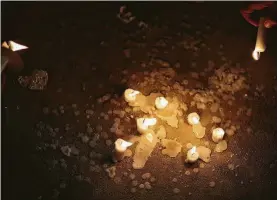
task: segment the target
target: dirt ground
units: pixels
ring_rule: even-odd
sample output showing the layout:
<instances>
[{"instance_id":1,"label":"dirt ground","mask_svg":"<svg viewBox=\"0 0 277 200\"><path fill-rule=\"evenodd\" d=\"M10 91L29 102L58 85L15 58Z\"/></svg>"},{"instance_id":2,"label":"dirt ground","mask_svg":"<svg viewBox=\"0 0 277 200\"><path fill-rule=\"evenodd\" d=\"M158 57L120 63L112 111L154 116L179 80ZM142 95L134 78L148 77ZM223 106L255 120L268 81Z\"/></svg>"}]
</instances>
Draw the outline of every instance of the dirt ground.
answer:
<instances>
[{"instance_id":1,"label":"dirt ground","mask_svg":"<svg viewBox=\"0 0 277 200\"><path fill-rule=\"evenodd\" d=\"M127 24L115 17L125 2L102 3L86 2L60 2L28 3L2 2L1 19L2 24L1 31L2 39L16 40L30 47L22 56L26 67L21 75L28 75L35 69L41 69L48 72L49 79L46 90L35 91L22 87L17 81L17 75L8 74L6 87L2 94L2 134L2 198L6 200L61 199L73 200L136 199L198 199L217 200L276 199L277 175L277 114L276 102L277 39L276 28L268 31L267 50L257 62L250 57L255 44L257 30L246 22L239 13L242 3L238 2L210 2L186 3L146 2L134 3L126 2L127 8L137 19ZM55 110L63 106L65 111L71 112L73 103L82 112L97 103L97 99L107 93L118 94L128 87L128 83L122 83L122 71L127 70L129 74L137 74L146 70L150 71L161 66L147 64L146 68L141 68L141 63L148 63L151 58L150 54L155 49L155 56L167 61L173 65L177 62L182 67L175 69L179 75L185 75L194 70L199 71L207 67L208 60L212 60L216 63L223 63L217 51L224 45L224 55L227 59L240 64L248 73L250 87L248 95L260 93L242 105L238 102L235 106L239 107L244 106L251 107L253 112L250 120L236 119L242 121L242 127L230 142L226 152L212 156L212 162L200 169L198 174L191 171L191 175L186 175L181 158L171 159L161 155L158 147L142 170L132 170L130 157L117 165L117 171L121 179L121 184L115 184L115 180L110 180L105 171L91 173L86 170L86 165L82 163L81 158L65 157L59 149L52 149L44 144L49 144L55 139L47 136L38 137L36 125L39 121L61 129L67 124L76 132L82 132L87 122L91 123L94 129L101 123L104 129L110 127L110 123L97 121L104 107L97 107L94 114L95 118L87 119L85 114L75 118L73 114L63 115L45 115L42 110L46 107ZM126 172L135 174L139 181L142 174L148 171L157 179L150 190L138 190L134 193L130 193L131 181L122 174ZM207 46L208 50L200 50L195 54L179 45L188 38L199 40ZM65 145L78 140L75 135L63 133L55 137ZM104 142L98 149L105 156L110 156ZM167 41L165 46L156 46L159 40ZM64 169L61 165L61 159L65 159L68 167ZM173 188L180 188L180 193L174 195ZM141 20L149 26L137 26ZM239 99L243 99L245 92L237 94ZM230 170L230 163L236 166L234 170ZM191 63L197 63L196 69L191 67ZM215 187L210 187L211 182L215 182ZM172 178L177 178L178 182L172 182ZM131 52L130 57L126 57L126 53ZM250 126L253 131L247 131Z\"/></svg>"}]
</instances>

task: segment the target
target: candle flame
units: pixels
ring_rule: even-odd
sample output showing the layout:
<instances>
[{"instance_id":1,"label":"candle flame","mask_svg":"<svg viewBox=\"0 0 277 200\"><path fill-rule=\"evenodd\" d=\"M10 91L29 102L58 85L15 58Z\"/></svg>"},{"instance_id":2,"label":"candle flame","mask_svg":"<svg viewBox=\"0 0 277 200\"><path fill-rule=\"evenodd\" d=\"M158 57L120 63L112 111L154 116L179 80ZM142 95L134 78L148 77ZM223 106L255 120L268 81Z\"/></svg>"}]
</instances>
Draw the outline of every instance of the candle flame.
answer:
<instances>
[{"instance_id":1,"label":"candle flame","mask_svg":"<svg viewBox=\"0 0 277 200\"><path fill-rule=\"evenodd\" d=\"M168 105L168 100L167 102L166 98L162 97L157 97L155 101L155 103L156 107L161 109L164 108Z\"/></svg>"},{"instance_id":2,"label":"candle flame","mask_svg":"<svg viewBox=\"0 0 277 200\"><path fill-rule=\"evenodd\" d=\"M222 128L215 128L217 129L213 129L215 130L213 131L216 135L220 137L224 136L225 132Z\"/></svg>"},{"instance_id":3,"label":"candle flame","mask_svg":"<svg viewBox=\"0 0 277 200\"><path fill-rule=\"evenodd\" d=\"M9 41L9 46L12 51L20 51L21 50L28 49L28 47L20 44L13 41Z\"/></svg>"},{"instance_id":4,"label":"candle flame","mask_svg":"<svg viewBox=\"0 0 277 200\"><path fill-rule=\"evenodd\" d=\"M188 121L191 125L195 125L199 123L200 122L200 118L198 114L194 112L195 113L190 113L188 116Z\"/></svg>"},{"instance_id":5,"label":"candle flame","mask_svg":"<svg viewBox=\"0 0 277 200\"><path fill-rule=\"evenodd\" d=\"M196 146L195 146L191 148L191 152L192 154L196 153Z\"/></svg>"},{"instance_id":6,"label":"candle flame","mask_svg":"<svg viewBox=\"0 0 277 200\"><path fill-rule=\"evenodd\" d=\"M148 133L147 132L146 137L148 140L149 141L152 143L153 141L153 135L151 133Z\"/></svg>"},{"instance_id":7,"label":"candle flame","mask_svg":"<svg viewBox=\"0 0 277 200\"><path fill-rule=\"evenodd\" d=\"M126 140L121 139L117 139L115 143L117 151L118 150L125 150L130 146L133 144L133 143L125 141Z\"/></svg>"},{"instance_id":8,"label":"candle flame","mask_svg":"<svg viewBox=\"0 0 277 200\"><path fill-rule=\"evenodd\" d=\"M141 92L137 91L133 90L135 91L132 91L129 95L132 97L134 97Z\"/></svg>"},{"instance_id":9,"label":"candle flame","mask_svg":"<svg viewBox=\"0 0 277 200\"><path fill-rule=\"evenodd\" d=\"M256 50L254 50L252 54L253 59L255 60L259 60L260 56L260 52Z\"/></svg>"},{"instance_id":10,"label":"candle flame","mask_svg":"<svg viewBox=\"0 0 277 200\"><path fill-rule=\"evenodd\" d=\"M156 124L157 123L157 119L155 118L146 118L143 120L143 124L146 126L152 126Z\"/></svg>"}]
</instances>

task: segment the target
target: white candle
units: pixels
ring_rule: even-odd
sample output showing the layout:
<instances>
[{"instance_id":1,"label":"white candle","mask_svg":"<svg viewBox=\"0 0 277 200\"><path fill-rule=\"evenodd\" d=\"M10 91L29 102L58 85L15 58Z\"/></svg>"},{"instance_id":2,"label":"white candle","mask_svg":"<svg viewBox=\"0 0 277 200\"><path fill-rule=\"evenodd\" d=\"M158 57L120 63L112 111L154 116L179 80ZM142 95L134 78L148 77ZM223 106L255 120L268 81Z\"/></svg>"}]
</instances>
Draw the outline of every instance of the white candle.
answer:
<instances>
[{"instance_id":1,"label":"white candle","mask_svg":"<svg viewBox=\"0 0 277 200\"><path fill-rule=\"evenodd\" d=\"M125 156L125 152L129 146L131 146L133 143L125 141L126 140L121 139L117 139L115 142L115 149L113 157L113 159L115 162L123 160L123 159Z\"/></svg>"},{"instance_id":2,"label":"white candle","mask_svg":"<svg viewBox=\"0 0 277 200\"><path fill-rule=\"evenodd\" d=\"M155 118L138 118L137 121L137 128L139 132L143 134L144 133L148 130L149 126L152 126L156 124L157 123L157 119Z\"/></svg>"},{"instance_id":3,"label":"white candle","mask_svg":"<svg viewBox=\"0 0 277 200\"><path fill-rule=\"evenodd\" d=\"M168 104L168 100L167 102L166 98L162 97L157 97L155 100L155 105L157 109L164 109Z\"/></svg>"},{"instance_id":4,"label":"white candle","mask_svg":"<svg viewBox=\"0 0 277 200\"><path fill-rule=\"evenodd\" d=\"M200 120L200 117L197 113L193 112L194 113L190 113L188 116L188 123L192 125L194 125L199 124Z\"/></svg>"},{"instance_id":5,"label":"white candle","mask_svg":"<svg viewBox=\"0 0 277 200\"><path fill-rule=\"evenodd\" d=\"M197 161L199 157L199 153L196 151L196 147L195 146L191 148L187 153L187 157L186 162L191 163L193 163Z\"/></svg>"},{"instance_id":6,"label":"white candle","mask_svg":"<svg viewBox=\"0 0 277 200\"><path fill-rule=\"evenodd\" d=\"M130 103L134 102L136 101L136 97L139 93L140 95L140 92L132 89L127 89L126 91L125 89L124 96L125 100Z\"/></svg>"},{"instance_id":7,"label":"white candle","mask_svg":"<svg viewBox=\"0 0 277 200\"><path fill-rule=\"evenodd\" d=\"M266 47L265 40L265 25L264 27L265 18L260 18L259 25L258 29L256 42L255 49L252 54L252 56L255 60L259 60L260 56L260 53L265 51Z\"/></svg>"},{"instance_id":8,"label":"white candle","mask_svg":"<svg viewBox=\"0 0 277 200\"><path fill-rule=\"evenodd\" d=\"M212 135L212 140L217 143L218 142L222 140L224 136L225 132L222 128L215 128L214 130L213 128Z\"/></svg>"}]
</instances>

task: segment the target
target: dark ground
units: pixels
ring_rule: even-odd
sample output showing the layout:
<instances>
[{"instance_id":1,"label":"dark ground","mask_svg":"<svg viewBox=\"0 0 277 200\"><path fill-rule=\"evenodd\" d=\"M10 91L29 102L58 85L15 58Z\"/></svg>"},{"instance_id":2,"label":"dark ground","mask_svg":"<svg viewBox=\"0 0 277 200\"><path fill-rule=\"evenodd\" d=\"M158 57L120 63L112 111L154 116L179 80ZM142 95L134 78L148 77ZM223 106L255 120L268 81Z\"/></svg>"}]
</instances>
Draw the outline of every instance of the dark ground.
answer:
<instances>
[{"instance_id":1,"label":"dark ground","mask_svg":"<svg viewBox=\"0 0 277 200\"><path fill-rule=\"evenodd\" d=\"M270 165L277 160L276 115L276 51L277 47L276 30L270 30L268 38L268 48L259 62L254 62L250 56L255 44L256 29L245 22L238 12L242 3L231 3L225 2L209 3L129 3L128 9L140 20L144 21L152 27L150 31L143 31L133 23L126 25L116 18L119 8L123 3L64 2L27 3L2 2L1 27L2 39L16 39L31 48L22 56L26 67L24 73L28 74L32 69L45 69L49 75L49 82L46 90L39 92L29 90L20 86L10 74L8 78L8 82L2 97L2 104L8 108L1 111L2 117L7 114L8 122L2 125L2 199L9 200L51 199L53 195L53 189L57 188L60 192L59 199L111 199L228 199L233 200L242 199L276 199L277 178L276 167L271 170ZM228 170L227 163L215 163L216 171L212 173L210 168L204 168L199 177L194 175L181 177L176 186L172 186L170 180L177 176L179 168L177 164L168 168L158 165L159 162L166 166L165 159L160 161L155 154L150 160L143 172L151 172L158 179L157 184L150 192L129 193L128 181L116 186L104 173L91 175L92 184L76 182L65 172L56 169L50 170L47 161L62 156L59 151L52 151L38 152L35 147L40 143L34 130L35 124L40 120L59 125L66 123L74 124L75 120L59 121L50 118L44 119L41 109L45 106L54 107L60 105L70 105L75 103L79 105L88 104L107 92L115 90L116 82L109 82L110 74L120 77L121 70L140 71L139 64L133 64L124 57L123 49L127 47L134 49L130 60L143 61L147 60L146 54L154 43L163 36L171 35L182 30L180 24L184 15L188 15L188 20L193 27L188 33L194 35L196 30L202 30L208 23L212 29L206 33L205 43L213 50L217 51L220 44L224 44L226 55L248 69L251 76L252 85L261 84L265 85L264 96L253 102L255 112L253 117L252 126L257 133L252 135L243 130L233 138L235 142L231 145L236 156L232 162L241 165L236 176L233 171ZM163 58L172 62L180 60L182 66L179 73L185 73L190 70L186 65L193 60L188 55L177 51L170 53ZM137 40L142 35L146 35L146 48L138 49L126 45L127 40ZM205 65L207 59L220 59L215 56L201 53L197 61L199 66ZM59 189L60 180L65 179L68 185L65 189ZM171 192L174 187L181 188L181 193L176 196ZM208 185L211 180L216 181L216 187L211 189ZM126 164L130 168L130 164L125 162L119 166L119 171ZM82 83L86 83L86 92L82 91ZM103 41L108 45L103 47L99 44ZM103 88L97 87L100 83L104 84ZM95 65L96 71L90 70ZM176 43L173 36L172 44ZM141 174L141 170L135 173Z\"/></svg>"}]
</instances>

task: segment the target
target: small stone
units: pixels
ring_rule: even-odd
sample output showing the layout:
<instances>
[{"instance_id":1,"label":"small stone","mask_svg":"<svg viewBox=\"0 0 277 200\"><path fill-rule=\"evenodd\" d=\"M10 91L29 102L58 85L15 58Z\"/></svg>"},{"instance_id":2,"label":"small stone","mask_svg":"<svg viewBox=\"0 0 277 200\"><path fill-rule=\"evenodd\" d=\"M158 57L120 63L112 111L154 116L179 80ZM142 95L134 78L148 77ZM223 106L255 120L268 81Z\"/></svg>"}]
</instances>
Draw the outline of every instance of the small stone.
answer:
<instances>
[{"instance_id":1,"label":"small stone","mask_svg":"<svg viewBox=\"0 0 277 200\"><path fill-rule=\"evenodd\" d=\"M104 132L101 132L101 137L104 139L108 139L109 137L108 133Z\"/></svg>"},{"instance_id":2,"label":"small stone","mask_svg":"<svg viewBox=\"0 0 277 200\"><path fill-rule=\"evenodd\" d=\"M180 193L180 189L176 188L174 188L173 191L173 193L177 194Z\"/></svg>"},{"instance_id":3,"label":"small stone","mask_svg":"<svg viewBox=\"0 0 277 200\"><path fill-rule=\"evenodd\" d=\"M226 133L228 136L233 136L235 133L233 129L228 129L227 128Z\"/></svg>"},{"instance_id":4,"label":"small stone","mask_svg":"<svg viewBox=\"0 0 277 200\"><path fill-rule=\"evenodd\" d=\"M132 180L131 184L132 182L132 186L136 187L138 185L138 181L136 180Z\"/></svg>"},{"instance_id":5,"label":"small stone","mask_svg":"<svg viewBox=\"0 0 277 200\"><path fill-rule=\"evenodd\" d=\"M152 188L152 187L150 183L149 182L145 182L144 185L147 190L153 189Z\"/></svg>"},{"instance_id":6,"label":"small stone","mask_svg":"<svg viewBox=\"0 0 277 200\"><path fill-rule=\"evenodd\" d=\"M135 188L131 188L131 192L134 193L135 193L137 189Z\"/></svg>"},{"instance_id":7,"label":"small stone","mask_svg":"<svg viewBox=\"0 0 277 200\"><path fill-rule=\"evenodd\" d=\"M234 170L235 167L234 164L228 164L228 169L230 170Z\"/></svg>"},{"instance_id":8,"label":"small stone","mask_svg":"<svg viewBox=\"0 0 277 200\"><path fill-rule=\"evenodd\" d=\"M123 176L127 177L128 176L128 172L123 172Z\"/></svg>"},{"instance_id":9,"label":"small stone","mask_svg":"<svg viewBox=\"0 0 277 200\"><path fill-rule=\"evenodd\" d=\"M66 188L66 183L62 182L64 183L60 183L60 188L62 189Z\"/></svg>"},{"instance_id":10,"label":"small stone","mask_svg":"<svg viewBox=\"0 0 277 200\"><path fill-rule=\"evenodd\" d=\"M178 181L177 178L173 178L173 180L172 181L176 183Z\"/></svg>"},{"instance_id":11,"label":"small stone","mask_svg":"<svg viewBox=\"0 0 277 200\"><path fill-rule=\"evenodd\" d=\"M140 184L139 187L139 188L143 189L145 187L144 184Z\"/></svg>"},{"instance_id":12,"label":"small stone","mask_svg":"<svg viewBox=\"0 0 277 200\"><path fill-rule=\"evenodd\" d=\"M136 174L131 173L129 176L130 179L133 180L134 180L136 176L134 175Z\"/></svg>"},{"instance_id":13,"label":"small stone","mask_svg":"<svg viewBox=\"0 0 277 200\"><path fill-rule=\"evenodd\" d=\"M85 143L87 143L89 141L89 137L85 135L82 137L82 142Z\"/></svg>"},{"instance_id":14,"label":"small stone","mask_svg":"<svg viewBox=\"0 0 277 200\"><path fill-rule=\"evenodd\" d=\"M206 167L205 166L205 164L204 163L200 163L199 167L202 168Z\"/></svg>"},{"instance_id":15,"label":"small stone","mask_svg":"<svg viewBox=\"0 0 277 200\"><path fill-rule=\"evenodd\" d=\"M219 153L225 151L227 148L227 142L224 140L220 141L217 145L216 144L215 151Z\"/></svg>"},{"instance_id":16,"label":"small stone","mask_svg":"<svg viewBox=\"0 0 277 200\"><path fill-rule=\"evenodd\" d=\"M91 127L87 127L87 133L89 133L89 134L93 132L93 129Z\"/></svg>"},{"instance_id":17,"label":"small stone","mask_svg":"<svg viewBox=\"0 0 277 200\"><path fill-rule=\"evenodd\" d=\"M78 110L74 111L74 115L77 116L81 115L80 114L80 112L81 111Z\"/></svg>"},{"instance_id":18,"label":"small stone","mask_svg":"<svg viewBox=\"0 0 277 200\"><path fill-rule=\"evenodd\" d=\"M194 173L198 173L199 171L199 169L198 168L194 168L193 171Z\"/></svg>"},{"instance_id":19,"label":"small stone","mask_svg":"<svg viewBox=\"0 0 277 200\"><path fill-rule=\"evenodd\" d=\"M111 146L112 145L112 141L110 140L106 140L106 144L107 146Z\"/></svg>"},{"instance_id":20,"label":"small stone","mask_svg":"<svg viewBox=\"0 0 277 200\"><path fill-rule=\"evenodd\" d=\"M214 186L215 188L215 182L213 181L212 180L209 184L209 186L213 188Z\"/></svg>"},{"instance_id":21,"label":"small stone","mask_svg":"<svg viewBox=\"0 0 277 200\"><path fill-rule=\"evenodd\" d=\"M190 175L191 174L190 171L187 170L185 173L185 175Z\"/></svg>"},{"instance_id":22,"label":"small stone","mask_svg":"<svg viewBox=\"0 0 277 200\"><path fill-rule=\"evenodd\" d=\"M116 184L120 184L121 182L121 178L120 177L116 177L113 179Z\"/></svg>"},{"instance_id":23,"label":"small stone","mask_svg":"<svg viewBox=\"0 0 277 200\"><path fill-rule=\"evenodd\" d=\"M150 182L155 182L156 180L156 178L155 177L151 177L150 180Z\"/></svg>"},{"instance_id":24,"label":"small stone","mask_svg":"<svg viewBox=\"0 0 277 200\"><path fill-rule=\"evenodd\" d=\"M142 179L149 179L151 176L151 174L149 173L145 173L142 175Z\"/></svg>"},{"instance_id":25,"label":"small stone","mask_svg":"<svg viewBox=\"0 0 277 200\"><path fill-rule=\"evenodd\" d=\"M107 175L111 178L114 178L116 174L116 167L114 166L106 169L104 170L109 174Z\"/></svg>"}]
</instances>

